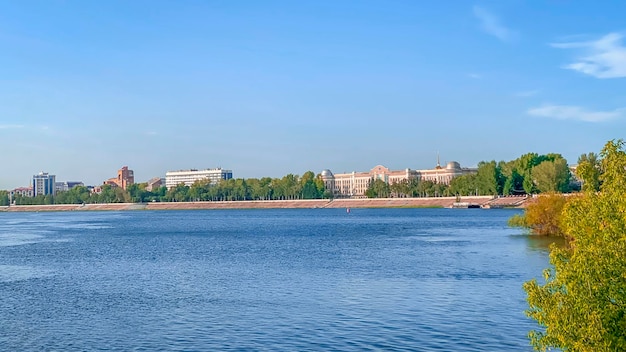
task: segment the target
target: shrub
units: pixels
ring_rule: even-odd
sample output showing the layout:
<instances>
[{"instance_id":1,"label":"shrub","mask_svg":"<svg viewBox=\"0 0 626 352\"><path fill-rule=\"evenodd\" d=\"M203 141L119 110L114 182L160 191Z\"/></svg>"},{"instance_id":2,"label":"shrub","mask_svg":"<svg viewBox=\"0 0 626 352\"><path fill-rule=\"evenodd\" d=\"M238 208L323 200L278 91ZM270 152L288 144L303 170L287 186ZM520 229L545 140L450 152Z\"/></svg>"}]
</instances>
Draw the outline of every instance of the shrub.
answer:
<instances>
[{"instance_id":1,"label":"shrub","mask_svg":"<svg viewBox=\"0 0 626 352\"><path fill-rule=\"evenodd\" d=\"M533 234L555 236L565 236L561 220L563 209L567 201L566 196L556 193L549 193L537 196L526 208L523 215L516 214L508 220L509 226L516 227L524 227L529 229Z\"/></svg>"}]
</instances>

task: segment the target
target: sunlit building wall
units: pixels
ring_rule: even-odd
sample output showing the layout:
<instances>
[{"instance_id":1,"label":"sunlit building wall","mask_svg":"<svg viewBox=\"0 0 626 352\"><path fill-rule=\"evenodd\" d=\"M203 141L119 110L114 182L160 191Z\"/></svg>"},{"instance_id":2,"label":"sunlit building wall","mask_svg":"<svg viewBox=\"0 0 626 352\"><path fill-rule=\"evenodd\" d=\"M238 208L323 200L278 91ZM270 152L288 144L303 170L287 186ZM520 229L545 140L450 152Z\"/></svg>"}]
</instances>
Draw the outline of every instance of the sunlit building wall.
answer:
<instances>
[{"instance_id":1,"label":"sunlit building wall","mask_svg":"<svg viewBox=\"0 0 626 352\"><path fill-rule=\"evenodd\" d=\"M232 178L232 170L227 170L219 168L215 168L211 169L199 170L196 169L171 171L166 172L165 184L168 189L172 188L180 184L184 184L190 186L195 182L201 180L210 180L211 183L217 183L221 180L227 180Z\"/></svg>"},{"instance_id":2,"label":"sunlit building wall","mask_svg":"<svg viewBox=\"0 0 626 352\"><path fill-rule=\"evenodd\" d=\"M33 175L32 186L33 192L33 196L44 195L54 195L56 192L56 181L55 183L56 176L47 173L41 172L39 174Z\"/></svg>"},{"instance_id":3,"label":"sunlit building wall","mask_svg":"<svg viewBox=\"0 0 626 352\"><path fill-rule=\"evenodd\" d=\"M327 190L331 191L335 197L365 197L365 193L371 180L380 179L390 185L401 181L415 179L448 185L453 178L463 175L477 172L477 168L462 168L458 162L452 161L447 164L445 169L438 164L434 169L416 170L409 169L399 170L390 170L380 164L367 172L360 172L340 173L334 174L328 169L322 171L321 176Z\"/></svg>"}]
</instances>

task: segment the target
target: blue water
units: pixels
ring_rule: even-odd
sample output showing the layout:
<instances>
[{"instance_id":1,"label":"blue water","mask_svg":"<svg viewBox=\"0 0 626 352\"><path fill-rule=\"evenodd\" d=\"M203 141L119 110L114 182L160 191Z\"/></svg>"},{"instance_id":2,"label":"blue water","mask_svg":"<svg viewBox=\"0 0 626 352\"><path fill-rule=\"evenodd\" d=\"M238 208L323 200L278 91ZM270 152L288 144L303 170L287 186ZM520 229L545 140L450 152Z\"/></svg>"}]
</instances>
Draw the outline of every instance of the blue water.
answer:
<instances>
[{"instance_id":1,"label":"blue water","mask_svg":"<svg viewBox=\"0 0 626 352\"><path fill-rule=\"evenodd\" d=\"M548 263L546 246L505 225L514 211L470 209L353 209L349 214L343 209L270 210L156 211L36 213L0 213L0 349L16 351L89 351L93 350L178 351L303 351L307 350L384 351L531 351L525 334L536 325L522 314L526 306L522 282L539 276Z\"/></svg>"}]
</instances>

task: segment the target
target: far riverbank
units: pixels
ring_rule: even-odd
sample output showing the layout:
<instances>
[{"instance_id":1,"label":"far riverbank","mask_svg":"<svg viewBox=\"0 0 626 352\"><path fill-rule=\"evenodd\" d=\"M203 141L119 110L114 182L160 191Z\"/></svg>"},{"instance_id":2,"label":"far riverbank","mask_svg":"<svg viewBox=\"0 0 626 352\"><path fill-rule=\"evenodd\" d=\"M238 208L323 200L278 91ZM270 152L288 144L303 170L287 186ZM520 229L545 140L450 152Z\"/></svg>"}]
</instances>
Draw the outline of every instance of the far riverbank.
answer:
<instances>
[{"instance_id":1,"label":"far riverbank","mask_svg":"<svg viewBox=\"0 0 626 352\"><path fill-rule=\"evenodd\" d=\"M56 211L115 211L138 210L183 210L206 209L245 209L332 208L414 208L442 208L451 207L460 200L455 197L432 197L430 198L378 198L356 199L336 199L332 200L324 199L301 200L214 201L192 202L170 202L134 203L81 204L35 205L22 205L6 207L0 207L0 211L21 212ZM462 197L459 202L487 208L492 207L523 207L526 200L526 197L505 197L495 198L491 196L475 196L473 197Z\"/></svg>"}]
</instances>

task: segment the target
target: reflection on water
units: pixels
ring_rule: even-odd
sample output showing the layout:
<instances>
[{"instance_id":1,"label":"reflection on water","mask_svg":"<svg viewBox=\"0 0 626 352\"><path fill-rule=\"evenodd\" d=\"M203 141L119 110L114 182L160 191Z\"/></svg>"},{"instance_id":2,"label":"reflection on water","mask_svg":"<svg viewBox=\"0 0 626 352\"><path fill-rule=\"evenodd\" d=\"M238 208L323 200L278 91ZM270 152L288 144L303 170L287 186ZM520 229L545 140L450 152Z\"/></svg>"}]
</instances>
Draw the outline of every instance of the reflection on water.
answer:
<instances>
[{"instance_id":1,"label":"reflection on water","mask_svg":"<svg viewBox=\"0 0 626 352\"><path fill-rule=\"evenodd\" d=\"M566 247L567 241L563 237L547 236L533 235L529 234L525 236L527 244L529 250L542 251L548 253L550 252L550 245L554 244L559 247Z\"/></svg>"}]
</instances>

